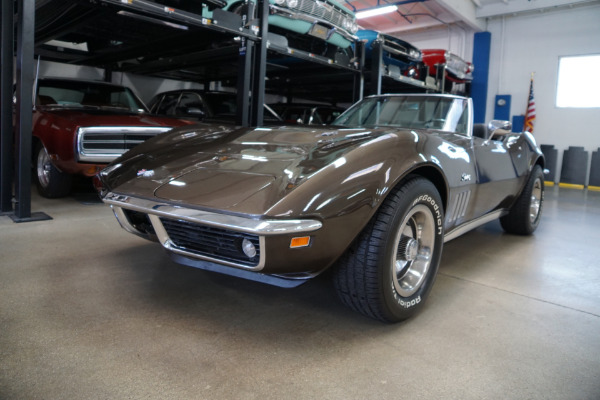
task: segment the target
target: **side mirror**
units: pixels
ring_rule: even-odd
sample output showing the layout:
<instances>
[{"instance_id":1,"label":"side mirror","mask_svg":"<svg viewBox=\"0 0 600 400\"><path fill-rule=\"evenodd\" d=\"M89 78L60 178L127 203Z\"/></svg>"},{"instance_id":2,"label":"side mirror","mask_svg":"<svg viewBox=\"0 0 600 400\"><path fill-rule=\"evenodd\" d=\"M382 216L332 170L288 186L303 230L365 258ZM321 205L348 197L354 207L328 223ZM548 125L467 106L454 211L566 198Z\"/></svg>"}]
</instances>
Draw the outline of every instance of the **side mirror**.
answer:
<instances>
[{"instance_id":1,"label":"side mirror","mask_svg":"<svg viewBox=\"0 0 600 400\"><path fill-rule=\"evenodd\" d=\"M184 110L185 114L196 117L197 118L203 118L205 114L200 108L194 107L189 107Z\"/></svg>"},{"instance_id":2,"label":"side mirror","mask_svg":"<svg viewBox=\"0 0 600 400\"><path fill-rule=\"evenodd\" d=\"M505 130L510 131L512 128L512 124L510 121L502 120L491 120L488 124L488 129L491 133L497 130Z\"/></svg>"},{"instance_id":3,"label":"side mirror","mask_svg":"<svg viewBox=\"0 0 600 400\"><path fill-rule=\"evenodd\" d=\"M503 135L509 134L512 128L512 124L510 121L502 120L491 120L488 124L488 130L490 134L488 138L485 143L485 144L489 143L495 135Z\"/></svg>"}]
</instances>

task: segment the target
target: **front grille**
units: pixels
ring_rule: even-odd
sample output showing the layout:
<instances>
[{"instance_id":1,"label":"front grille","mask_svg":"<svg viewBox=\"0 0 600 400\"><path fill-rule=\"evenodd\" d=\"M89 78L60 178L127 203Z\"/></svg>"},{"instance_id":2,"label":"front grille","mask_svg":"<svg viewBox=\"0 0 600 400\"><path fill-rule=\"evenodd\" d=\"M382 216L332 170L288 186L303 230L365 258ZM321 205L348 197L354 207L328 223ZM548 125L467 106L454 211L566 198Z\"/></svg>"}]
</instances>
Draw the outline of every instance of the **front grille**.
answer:
<instances>
[{"instance_id":1,"label":"front grille","mask_svg":"<svg viewBox=\"0 0 600 400\"><path fill-rule=\"evenodd\" d=\"M332 5L324 1L306 0L300 0L296 9L306 14L312 15L327 21L333 25L339 27L343 27L343 20L350 17L350 15L343 12Z\"/></svg>"},{"instance_id":2,"label":"front grille","mask_svg":"<svg viewBox=\"0 0 600 400\"><path fill-rule=\"evenodd\" d=\"M133 148L148 139L171 129L170 127L86 127L79 129L77 136L77 142L78 160L85 162L93 162L106 163L110 162L127 151Z\"/></svg>"},{"instance_id":3,"label":"front grille","mask_svg":"<svg viewBox=\"0 0 600 400\"><path fill-rule=\"evenodd\" d=\"M250 267L254 267L258 265L260 260L260 244L259 237L256 235L232 231L225 229L206 226L186 221L161 218L159 218L173 244L181 250L195 254L216 259L230 262ZM257 254L252 258L247 257L242 251L241 244L244 239L251 241L257 250Z\"/></svg>"}]
</instances>

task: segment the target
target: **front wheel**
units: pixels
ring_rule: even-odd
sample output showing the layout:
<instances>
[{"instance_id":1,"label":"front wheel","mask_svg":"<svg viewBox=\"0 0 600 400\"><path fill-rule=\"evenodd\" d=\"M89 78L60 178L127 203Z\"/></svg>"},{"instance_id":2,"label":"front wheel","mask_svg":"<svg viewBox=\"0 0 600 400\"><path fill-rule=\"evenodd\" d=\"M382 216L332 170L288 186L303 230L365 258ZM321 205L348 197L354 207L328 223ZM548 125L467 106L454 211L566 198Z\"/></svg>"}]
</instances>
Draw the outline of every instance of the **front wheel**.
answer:
<instances>
[{"instance_id":1,"label":"front wheel","mask_svg":"<svg viewBox=\"0 0 600 400\"><path fill-rule=\"evenodd\" d=\"M511 208L508 214L500 218L500 222L502 227L506 232L521 235L531 235L537 228L541 218L544 196L544 178L542 169L539 165L535 165L521 194Z\"/></svg>"},{"instance_id":2,"label":"front wheel","mask_svg":"<svg viewBox=\"0 0 600 400\"><path fill-rule=\"evenodd\" d=\"M42 143L40 141L36 148L35 166L37 179L36 184L38 191L43 197L52 198L64 197L69 194L71 187L72 179L71 175L65 173L59 170L53 165L47 152Z\"/></svg>"},{"instance_id":3,"label":"front wheel","mask_svg":"<svg viewBox=\"0 0 600 400\"><path fill-rule=\"evenodd\" d=\"M334 283L339 296L344 303L351 308L370 317L388 322L397 322L408 318L420 310L434 283L442 251L443 241L443 209L440 195L432 183L417 176L407 181L390 194L354 244L342 257L335 270Z\"/></svg>"}]
</instances>

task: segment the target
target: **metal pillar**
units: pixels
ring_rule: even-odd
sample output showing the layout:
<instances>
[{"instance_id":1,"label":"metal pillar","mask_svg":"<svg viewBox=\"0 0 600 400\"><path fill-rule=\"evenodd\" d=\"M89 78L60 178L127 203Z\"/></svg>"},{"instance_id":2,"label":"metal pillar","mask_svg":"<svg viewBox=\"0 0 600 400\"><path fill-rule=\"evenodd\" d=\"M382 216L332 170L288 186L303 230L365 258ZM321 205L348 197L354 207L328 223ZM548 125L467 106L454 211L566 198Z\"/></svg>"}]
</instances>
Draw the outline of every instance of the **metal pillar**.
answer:
<instances>
[{"instance_id":1,"label":"metal pillar","mask_svg":"<svg viewBox=\"0 0 600 400\"><path fill-rule=\"evenodd\" d=\"M43 213L31 214L31 174L32 152L32 114L33 104L32 100L33 84L34 46L35 12L35 0L23 0L18 2L17 41L17 82L16 91L17 95L16 114L17 152L18 161L17 168L17 178L15 186L16 199L14 216L10 216L14 222L27 222L51 218Z\"/></svg>"},{"instance_id":2,"label":"metal pillar","mask_svg":"<svg viewBox=\"0 0 600 400\"><path fill-rule=\"evenodd\" d=\"M257 14L260 18L260 32L261 40L256 44L252 71L253 75L252 84L251 126L259 126L263 125L265 90L266 65L268 30L268 24L269 4L268 0L259 0L257 6Z\"/></svg>"},{"instance_id":3,"label":"metal pillar","mask_svg":"<svg viewBox=\"0 0 600 400\"><path fill-rule=\"evenodd\" d=\"M369 95L377 95L381 94L382 87L383 53L382 42L377 40L372 43L371 77L371 83L370 81Z\"/></svg>"},{"instance_id":4,"label":"metal pillar","mask_svg":"<svg viewBox=\"0 0 600 400\"><path fill-rule=\"evenodd\" d=\"M245 127L250 126L250 103L249 98L251 78L253 49L256 44L252 41L242 37L239 53L239 64L237 90L237 103L236 124Z\"/></svg>"},{"instance_id":5,"label":"metal pillar","mask_svg":"<svg viewBox=\"0 0 600 400\"><path fill-rule=\"evenodd\" d=\"M14 12L13 1L2 1L1 16L1 51L0 104L0 130L0 214L12 212L13 159L13 143L12 110L13 79L14 73L13 63L14 55L14 37L13 24Z\"/></svg>"},{"instance_id":6,"label":"metal pillar","mask_svg":"<svg viewBox=\"0 0 600 400\"><path fill-rule=\"evenodd\" d=\"M354 78L353 97L352 96L353 103L355 103L363 98L364 90L364 77L365 55L365 43L361 41L357 41L355 46L357 54L359 58L359 68L360 72L354 74Z\"/></svg>"}]
</instances>

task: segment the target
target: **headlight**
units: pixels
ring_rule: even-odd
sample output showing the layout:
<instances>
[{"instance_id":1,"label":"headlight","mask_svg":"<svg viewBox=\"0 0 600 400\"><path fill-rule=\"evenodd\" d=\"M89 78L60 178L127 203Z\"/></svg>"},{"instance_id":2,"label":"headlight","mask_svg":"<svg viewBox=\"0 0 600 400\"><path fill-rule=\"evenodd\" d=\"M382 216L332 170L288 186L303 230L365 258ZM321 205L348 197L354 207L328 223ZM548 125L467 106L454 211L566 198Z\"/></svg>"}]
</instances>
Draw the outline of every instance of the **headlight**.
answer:
<instances>
[{"instance_id":1,"label":"headlight","mask_svg":"<svg viewBox=\"0 0 600 400\"><path fill-rule=\"evenodd\" d=\"M244 238L241 245L243 253L249 258L254 258L257 254L256 248L255 247L253 243L249 240L245 238Z\"/></svg>"},{"instance_id":2,"label":"headlight","mask_svg":"<svg viewBox=\"0 0 600 400\"><path fill-rule=\"evenodd\" d=\"M358 25L356 21L353 21L352 26L351 32L354 34L358 31Z\"/></svg>"},{"instance_id":3,"label":"headlight","mask_svg":"<svg viewBox=\"0 0 600 400\"><path fill-rule=\"evenodd\" d=\"M421 55L420 51L414 49L409 51L409 56L413 59L417 60L421 60Z\"/></svg>"},{"instance_id":4,"label":"headlight","mask_svg":"<svg viewBox=\"0 0 600 400\"><path fill-rule=\"evenodd\" d=\"M281 5L280 6L285 4L285 0L274 0L277 5Z\"/></svg>"},{"instance_id":5,"label":"headlight","mask_svg":"<svg viewBox=\"0 0 600 400\"><path fill-rule=\"evenodd\" d=\"M286 0L288 8L294 8L298 6L298 0Z\"/></svg>"}]
</instances>

